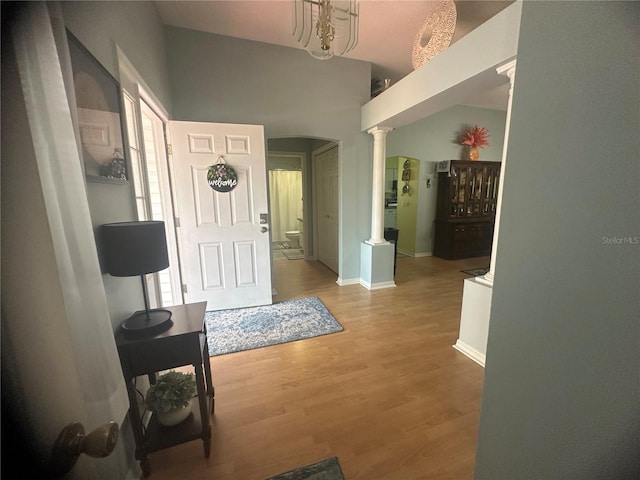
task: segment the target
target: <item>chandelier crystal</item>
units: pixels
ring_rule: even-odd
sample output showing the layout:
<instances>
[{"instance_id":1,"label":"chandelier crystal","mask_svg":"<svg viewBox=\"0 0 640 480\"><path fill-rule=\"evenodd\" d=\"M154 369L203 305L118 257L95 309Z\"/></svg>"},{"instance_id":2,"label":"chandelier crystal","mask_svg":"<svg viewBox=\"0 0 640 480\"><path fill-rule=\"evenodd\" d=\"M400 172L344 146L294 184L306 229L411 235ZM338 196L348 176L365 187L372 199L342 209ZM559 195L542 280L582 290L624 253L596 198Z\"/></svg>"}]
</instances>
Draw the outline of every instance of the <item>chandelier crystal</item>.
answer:
<instances>
[{"instance_id":1,"label":"chandelier crystal","mask_svg":"<svg viewBox=\"0 0 640 480\"><path fill-rule=\"evenodd\" d=\"M358 2L354 0L293 0L293 37L314 57L321 60L326 60L335 55L343 55L353 49L358 44Z\"/></svg>"}]
</instances>

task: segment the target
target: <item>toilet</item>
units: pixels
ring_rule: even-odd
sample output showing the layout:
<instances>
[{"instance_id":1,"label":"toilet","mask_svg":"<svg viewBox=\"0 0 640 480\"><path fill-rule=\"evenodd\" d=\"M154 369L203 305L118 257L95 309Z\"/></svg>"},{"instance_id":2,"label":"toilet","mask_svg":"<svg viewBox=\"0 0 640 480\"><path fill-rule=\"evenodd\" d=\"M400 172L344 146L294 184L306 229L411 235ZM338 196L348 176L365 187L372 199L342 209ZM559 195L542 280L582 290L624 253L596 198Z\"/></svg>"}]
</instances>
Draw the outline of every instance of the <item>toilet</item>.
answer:
<instances>
[{"instance_id":1,"label":"toilet","mask_svg":"<svg viewBox=\"0 0 640 480\"><path fill-rule=\"evenodd\" d=\"M304 240L303 239L303 227L304 223L302 218L297 218L298 230L286 231L285 235L289 241L289 248L296 249L303 248L302 244Z\"/></svg>"},{"instance_id":2,"label":"toilet","mask_svg":"<svg viewBox=\"0 0 640 480\"><path fill-rule=\"evenodd\" d=\"M301 248L300 243L300 232L296 230L297 231L287 231L286 230L285 235L289 241L289 244L290 248L297 249Z\"/></svg>"}]
</instances>

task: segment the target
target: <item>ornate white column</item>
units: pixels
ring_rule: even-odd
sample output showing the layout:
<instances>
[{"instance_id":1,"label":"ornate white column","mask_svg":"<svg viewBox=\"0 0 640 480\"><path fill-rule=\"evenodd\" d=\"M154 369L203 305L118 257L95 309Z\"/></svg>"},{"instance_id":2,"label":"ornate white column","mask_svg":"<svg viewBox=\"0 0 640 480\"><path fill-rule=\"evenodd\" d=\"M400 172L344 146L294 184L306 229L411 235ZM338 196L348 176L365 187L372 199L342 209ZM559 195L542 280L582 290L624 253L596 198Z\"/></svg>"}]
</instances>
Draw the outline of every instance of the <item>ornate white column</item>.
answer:
<instances>
[{"instance_id":1,"label":"ornate white column","mask_svg":"<svg viewBox=\"0 0 640 480\"><path fill-rule=\"evenodd\" d=\"M486 275L476 278L481 282L492 286L494 278L496 255L498 244L501 210L503 189L509 134L513 92L516 68L516 59L497 68L497 73L508 76L510 81L505 128L504 142L502 156L498 196L496 205L496 209L493 238L492 243L492 252L490 262L490 268Z\"/></svg>"},{"instance_id":2,"label":"ornate white column","mask_svg":"<svg viewBox=\"0 0 640 480\"><path fill-rule=\"evenodd\" d=\"M373 245L385 243L384 234L384 190L385 172L386 150L386 134L394 128L389 127L377 127L377 126L367 131L374 137L373 156L372 204L371 238L366 243Z\"/></svg>"}]
</instances>

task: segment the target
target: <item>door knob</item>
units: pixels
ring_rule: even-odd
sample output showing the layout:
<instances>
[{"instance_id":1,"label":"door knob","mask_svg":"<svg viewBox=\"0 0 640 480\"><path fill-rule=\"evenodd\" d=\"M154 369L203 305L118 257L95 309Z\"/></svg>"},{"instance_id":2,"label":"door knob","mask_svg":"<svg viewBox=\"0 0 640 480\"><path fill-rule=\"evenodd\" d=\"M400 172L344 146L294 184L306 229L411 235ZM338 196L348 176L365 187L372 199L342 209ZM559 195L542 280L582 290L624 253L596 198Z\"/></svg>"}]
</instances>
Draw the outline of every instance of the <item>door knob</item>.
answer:
<instances>
[{"instance_id":1,"label":"door knob","mask_svg":"<svg viewBox=\"0 0 640 480\"><path fill-rule=\"evenodd\" d=\"M112 421L102 425L86 435L82 424L75 422L68 425L63 429L56 440L51 457L51 464L53 472L61 477L70 471L75 464L80 454L84 453L92 457L99 458L108 456L113 450L116 444L118 438L119 428L116 422Z\"/></svg>"},{"instance_id":2,"label":"door knob","mask_svg":"<svg viewBox=\"0 0 640 480\"><path fill-rule=\"evenodd\" d=\"M261 227L261 232L264 233L266 233L268 230L268 228L264 226Z\"/></svg>"}]
</instances>

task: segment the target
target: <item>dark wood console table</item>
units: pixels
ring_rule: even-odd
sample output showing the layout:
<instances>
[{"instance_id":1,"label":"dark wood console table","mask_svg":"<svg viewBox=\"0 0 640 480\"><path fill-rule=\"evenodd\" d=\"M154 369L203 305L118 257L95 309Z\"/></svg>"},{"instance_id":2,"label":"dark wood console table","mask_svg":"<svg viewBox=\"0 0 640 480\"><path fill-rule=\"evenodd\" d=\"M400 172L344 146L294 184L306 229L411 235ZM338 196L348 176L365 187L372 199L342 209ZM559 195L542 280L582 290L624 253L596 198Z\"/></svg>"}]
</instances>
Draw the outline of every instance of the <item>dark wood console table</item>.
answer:
<instances>
[{"instance_id":1,"label":"dark wood console table","mask_svg":"<svg viewBox=\"0 0 640 480\"><path fill-rule=\"evenodd\" d=\"M151 473L147 454L178 444L197 439L203 439L205 457L209 458L211 437L210 415L214 412L214 395L205 325L206 302L190 304L167 307L172 313L173 324L171 328L155 336L139 339L128 338L120 330L116 335L116 342L129 397L130 407L129 414L132 425L136 446L135 458L139 461L145 477ZM135 387L135 378L147 374L151 383L155 383L156 373L166 370L187 365L193 365L195 372L198 402L192 402L192 415L182 423L172 427L161 427L153 414L145 430L143 425L139 405L141 398Z\"/></svg>"}]
</instances>

